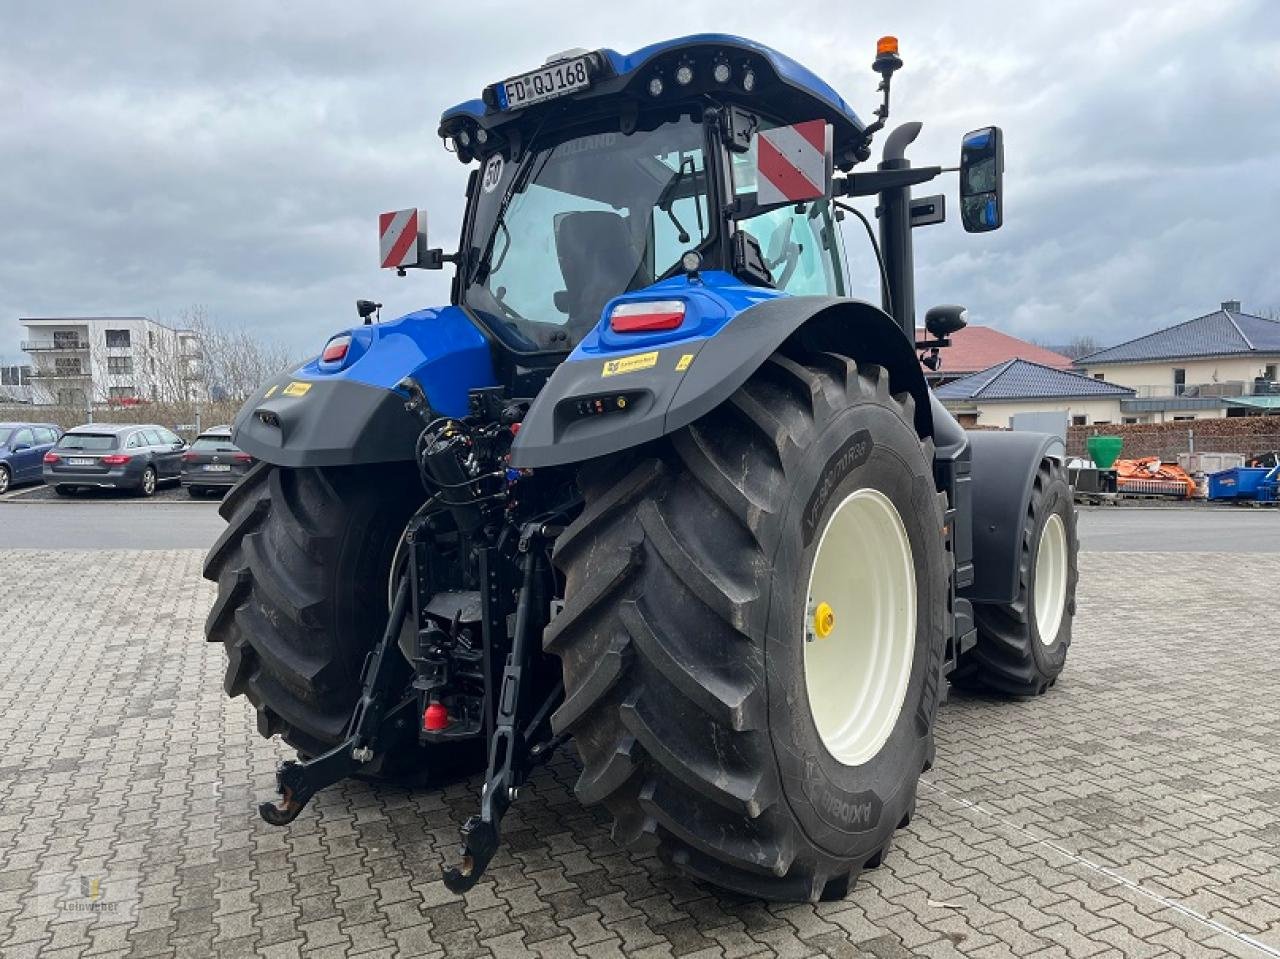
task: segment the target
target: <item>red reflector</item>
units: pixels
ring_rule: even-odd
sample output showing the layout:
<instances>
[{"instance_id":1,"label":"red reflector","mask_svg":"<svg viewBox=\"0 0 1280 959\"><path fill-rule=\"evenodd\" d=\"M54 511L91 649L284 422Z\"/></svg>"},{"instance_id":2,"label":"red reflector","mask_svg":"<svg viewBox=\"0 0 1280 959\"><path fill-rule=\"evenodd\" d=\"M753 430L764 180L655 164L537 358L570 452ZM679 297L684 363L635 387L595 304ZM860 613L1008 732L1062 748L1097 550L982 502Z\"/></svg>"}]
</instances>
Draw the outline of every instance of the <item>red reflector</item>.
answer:
<instances>
[{"instance_id":1,"label":"red reflector","mask_svg":"<svg viewBox=\"0 0 1280 959\"><path fill-rule=\"evenodd\" d=\"M43 462L47 464L54 464L61 461L61 457L57 454L53 452L47 452L43 458Z\"/></svg>"},{"instance_id":2,"label":"red reflector","mask_svg":"<svg viewBox=\"0 0 1280 959\"><path fill-rule=\"evenodd\" d=\"M683 301L675 300L625 303L615 306L610 315L610 326L613 331L621 333L658 331L676 329L683 323L685 308Z\"/></svg>"},{"instance_id":3,"label":"red reflector","mask_svg":"<svg viewBox=\"0 0 1280 959\"><path fill-rule=\"evenodd\" d=\"M423 715L423 729L427 731L437 731L445 729L450 723L447 709L442 703L432 702L426 708Z\"/></svg>"},{"instance_id":4,"label":"red reflector","mask_svg":"<svg viewBox=\"0 0 1280 959\"><path fill-rule=\"evenodd\" d=\"M346 358L350 344L350 336L341 336L330 340L326 345L322 353L321 361L326 363L333 362L339 362Z\"/></svg>"},{"instance_id":5,"label":"red reflector","mask_svg":"<svg viewBox=\"0 0 1280 959\"><path fill-rule=\"evenodd\" d=\"M110 454L102 457L101 462L105 465L113 466L126 464L132 459L132 455L120 454Z\"/></svg>"}]
</instances>

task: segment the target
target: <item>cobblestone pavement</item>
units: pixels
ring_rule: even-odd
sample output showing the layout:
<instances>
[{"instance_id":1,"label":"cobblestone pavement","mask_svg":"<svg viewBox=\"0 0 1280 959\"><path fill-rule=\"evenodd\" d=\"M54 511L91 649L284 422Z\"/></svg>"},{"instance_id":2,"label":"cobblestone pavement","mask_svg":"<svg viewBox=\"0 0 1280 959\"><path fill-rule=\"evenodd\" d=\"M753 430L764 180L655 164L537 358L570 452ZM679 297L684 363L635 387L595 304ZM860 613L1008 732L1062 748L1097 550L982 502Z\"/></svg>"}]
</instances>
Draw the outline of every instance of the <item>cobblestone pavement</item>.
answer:
<instances>
[{"instance_id":1,"label":"cobblestone pavement","mask_svg":"<svg viewBox=\"0 0 1280 959\"><path fill-rule=\"evenodd\" d=\"M442 861L454 854L458 826L476 804L476 781L430 793L348 783L325 792L287 829L259 822L254 805L269 794L282 746L259 739L244 700L227 701L221 691L222 653L200 639L212 588L198 578L199 552L7 552L0 559L0 956L36 955L593 956L1280 956L1280 638L1280 556L1264 556L1083 554L1081 611L1068 673L1047 696L1024 704L955 698L940 714L938 763L922 785L919 810L882 868L867 873L845 900L817 905L768 905L720 893L672 874L648 851L622 851L610 841L604 815L581 807L571 794L576 767L570 754L540 772L507 819L506 844L486 878L464 901L450 895L439 880Z\"/></svg>"}]
</instances>

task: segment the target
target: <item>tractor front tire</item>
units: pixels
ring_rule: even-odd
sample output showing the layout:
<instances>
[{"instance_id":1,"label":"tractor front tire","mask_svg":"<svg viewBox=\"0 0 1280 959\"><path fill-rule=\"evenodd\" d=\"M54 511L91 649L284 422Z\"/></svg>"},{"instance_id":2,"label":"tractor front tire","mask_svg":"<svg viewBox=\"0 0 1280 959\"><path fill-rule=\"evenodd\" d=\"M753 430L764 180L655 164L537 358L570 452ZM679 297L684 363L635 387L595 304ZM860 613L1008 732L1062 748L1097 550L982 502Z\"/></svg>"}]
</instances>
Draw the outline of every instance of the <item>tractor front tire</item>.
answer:
<instances>
[{"instance_id":1,"label":"tractor front tire","mask_svg":"<svg viewBox=\"0 0 1280 959\"><path fill-rule=\"evenodd\" d=\"M1019 697L1040 695L1055 684L1064 667L1071 640L1076 603L1078 538L1075 509L1065 467L1057 460L1046 458L1038 465L1018 547L1018 595L1011 604L974 603L977 642L960 661L952 679L960 686Z\"/></svg>"},{"instance_id":2,"label":"tractor front tire","mask_svg":"<svg viewBox=\"0 0 1280 959\"><path fill-rule=\"evenodd\" d=\"M614 838L625 844L653 834L664 858L692 876L751 896L790 901L843 897L861 869L879 865L895 830L910 821L920 774L931 762L946 629L949 566L943 540L943 506L932 479L932 444L920 441L913 424L914 406L909 394L890 395L887 373L844 356L790 349L776 354L725 404L671 437L629 455L598 460L582 469L583 512L558 540L554 558L566 577L565 607L547 628L543 645L562 658L566 698L553 720L556 731L570 733L584 765L575 792L585 803L603 802L614 815ZM857 596L874 596L881 559L874 539L834 535L852 568L823 565L836 575L819 598L815 559L846 503L863 502L899 542L901 596L890 595L885 608L858 608ZM821 731L814 689L824 681L850 703L897 695L879 715L880 736L847 745ZM870 669L813 674L805 641L837 642L842 623L864 638ZM890 625L897 614L898 667L874 657L874 623ZM835 631L820 641L808 634L820 597L834 605Z\"/></svg>"},{"instance_id":3,"label":"tractor front tire","mask_svg":"<svg viewBox=\"0 0 1280 959\"><path fill-rule=\"evenodd\" d=\"M223 645L228 659L223 688L229 696L245 695L256 709L258 730L265 737L279 735L305 757L321 754L340 742L360 692L359 680L366 655L386 627L388 580L393 554L409 518L425 496L412 464L294 469L259 463L228 493L218 509L229 524L205 558L204 576L218 583L217 599L206 621L206 639ZM448 748L419 748L413 736L406 736L407 745L370 762L367 775L394 778L411 777L425 771L429 780L446 779L473 768L482 743L448 744Z\"/></svg>"}]
</instances>

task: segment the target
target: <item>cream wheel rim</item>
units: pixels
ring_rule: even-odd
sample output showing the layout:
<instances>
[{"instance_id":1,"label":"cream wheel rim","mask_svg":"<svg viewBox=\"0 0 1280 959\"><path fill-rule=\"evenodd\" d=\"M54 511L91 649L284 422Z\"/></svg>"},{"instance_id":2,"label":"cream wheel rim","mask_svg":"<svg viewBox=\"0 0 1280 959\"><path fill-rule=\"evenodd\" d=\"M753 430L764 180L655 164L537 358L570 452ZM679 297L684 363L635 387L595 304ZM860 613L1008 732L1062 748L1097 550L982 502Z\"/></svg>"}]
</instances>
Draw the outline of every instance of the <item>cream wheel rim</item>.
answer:
<instances>
[{"instance_id":1,"label":"cream wheel rim","mask_svg":"<svg viewBox=\"0 0 1280 959\"><path fill-rule=\"evenodd\" d=\"M860 766L876 756L890 736L902 710L912 670L916 632L916 582L912 550L900 515L888 497L876 489L862 488L848 495L833 511L819 539L809 576L803 624L805 681L809 708L823 744L836 760L846 766Z\"/></svg>"},{"instance_id":2,"label":"cream wheel rim","mask_svg":"<svg viewBox=\"0 0 1280 959\"><path fill-rule=\"evenodd\" d=\"M1065 526L1060 515L1055 512L1049 516L1042 530L1036 556L1034 596L1034 614L1039 638L1042 644L1051 645L1057 638L1065 610L1067 586L1067 543Z\"/></svg>"}]
</instances>

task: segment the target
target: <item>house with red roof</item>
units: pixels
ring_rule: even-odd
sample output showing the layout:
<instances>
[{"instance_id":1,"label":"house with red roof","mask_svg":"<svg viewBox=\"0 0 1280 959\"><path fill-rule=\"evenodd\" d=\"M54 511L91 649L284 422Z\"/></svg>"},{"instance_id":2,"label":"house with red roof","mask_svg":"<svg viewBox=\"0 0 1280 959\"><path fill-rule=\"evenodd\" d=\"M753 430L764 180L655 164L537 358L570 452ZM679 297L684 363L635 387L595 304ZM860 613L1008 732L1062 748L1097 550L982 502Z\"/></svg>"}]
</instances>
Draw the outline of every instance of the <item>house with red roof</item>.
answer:
<instances>
[{"instance_id":1,"label":"house with red roof","mask_svg":"<svg viewBox=\"0 0 1280 959\"><path fill-rule=\"evenodd\" d=\"M952 335L951 346L939 350L941 365L936 371L926 370L926 376L934 386L965 376L994 368L1011 360L1019 359L1053 369L1070 370L1073 364L1069 357L1002 332L992 327L971 325ZM924 329L917 331L917 339L922 340L930 338Z\"/></svg>"}]
</instances>

